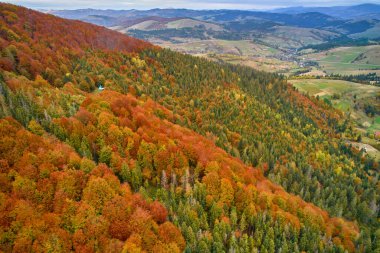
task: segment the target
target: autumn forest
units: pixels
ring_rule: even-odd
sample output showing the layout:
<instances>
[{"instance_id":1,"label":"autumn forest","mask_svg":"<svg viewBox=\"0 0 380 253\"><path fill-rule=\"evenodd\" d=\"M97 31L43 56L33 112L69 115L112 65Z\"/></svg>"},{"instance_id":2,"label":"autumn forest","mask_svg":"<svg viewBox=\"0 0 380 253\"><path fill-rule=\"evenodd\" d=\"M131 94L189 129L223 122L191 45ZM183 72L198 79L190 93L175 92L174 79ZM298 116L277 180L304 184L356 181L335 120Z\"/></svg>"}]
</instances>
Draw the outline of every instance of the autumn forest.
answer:
<instances>
[{"instance_id":1,"label":"autumn forest","mask_svg":"<svg viewBox=\"0 0 380 253\"><path fill-rule=\"evenodd\" d=\"M68 20L13 5L0 3L0 252L208 252L267 253L282 252L380 252L380 230L379 209L380 201L379 162L346 143L340 137L357 135L349 118L323 101L300 93L288 83L284 76L258 71L248 67L218 63L164 49L105 28L78 21Z\"/></svg>"}]
</instances>

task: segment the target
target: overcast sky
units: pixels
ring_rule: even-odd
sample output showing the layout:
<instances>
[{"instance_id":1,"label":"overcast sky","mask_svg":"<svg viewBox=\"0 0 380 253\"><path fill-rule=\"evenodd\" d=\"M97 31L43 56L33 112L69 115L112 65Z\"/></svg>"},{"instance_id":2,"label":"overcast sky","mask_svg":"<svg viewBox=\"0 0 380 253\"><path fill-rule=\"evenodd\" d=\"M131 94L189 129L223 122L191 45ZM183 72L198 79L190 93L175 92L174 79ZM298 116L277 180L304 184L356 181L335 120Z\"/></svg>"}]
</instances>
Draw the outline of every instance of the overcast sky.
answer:
<instances>
[{"instance_id":1,"label":"overcast sky","mask_svg":"<svg viewBox=\"0 0 380 253\"><path fill-rule=\"evenodd\" d=\"M4 0L7 2L36 9L70 9L87 8L110 9L141 9L164 8L178 8L201 9L270 9L282 7L297 6L325 6L348 5L352 5L366 3L376 3L380 4L380 0Z\"/></svg>"}]
</instances>

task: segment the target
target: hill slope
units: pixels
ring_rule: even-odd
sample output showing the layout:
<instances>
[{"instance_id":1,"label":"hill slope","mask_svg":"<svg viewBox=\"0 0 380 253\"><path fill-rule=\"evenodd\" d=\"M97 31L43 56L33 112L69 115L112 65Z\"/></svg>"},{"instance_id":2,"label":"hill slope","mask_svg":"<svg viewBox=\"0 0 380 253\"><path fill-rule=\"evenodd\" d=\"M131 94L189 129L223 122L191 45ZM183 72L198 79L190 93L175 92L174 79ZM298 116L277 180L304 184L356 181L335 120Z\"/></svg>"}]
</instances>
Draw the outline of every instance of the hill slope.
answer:
<instances>
[{"instance_id":1,"label":"hill slope","mask_svg":"<svg viewBox=\"0 0 380 253\"><path fill-rule=\"evenodd\" d=\"M92 161L86 158L82 158L68 146L47 135L41 137L25 130L14 119L0 119L0 138L1 190L0 194L1 250L7 252L14 251L18 252L35 251L45 252L50 251L58 252L85 251L119 252L123 250L128 251L138 248L153 252L183 252L185 242L178 229L171 223L166 221L167 212L163 206L157 202L146 202L141 195L132 193L128 185L121 183L108 167L103 164L97 165ZM29 127L35 132L38 128Z\"/></svg>"},{"instance_id":2,"label":"hill slope","mask_svg":"<svg viewBox=\"0 0 380 253\"><path fill-rule=\"evenodd\" d=\"M275 252L365 250L377 247L373 230L378 225L372 203L377 203L376 182L370 178L376 173L377 164L369 160L356 150L342 145L338 132L349 127L342 124L343 116L322 102L303 96L291 88L282 77L241 67L226 66L152 47L148 44L127 37L98 27L75 21L66 21L19 7L1 4L1 56L0 117L12 116L36 135L41 135L48 139L55 137L71 146L82 158L74 159L68 167L75 171L81 168L81 160L92 161L112 178L116 178L143 196L136 202L121 201L114 205L129 206L140 210L131 223L137 224L135 233L127 234L123 218L112 212L119 227L115 228L105 221L100 229L105 237L79 238L91 251L104 250L110 241L116 250L121 248L156 251L156 246L165 252L186 250L200 252L238 250L246 252L259 251ZM38 198L29 200L21 183L15 182L18 175L36 184L52 175L49 171L41 173L43 166L38 163L38 154L23 155L28 173L13 166L14 154L22 154L10 150L21 150L18 145L20 136L29 135L20 126L8 127L12 120L1 120L6 129L1 136L4 141L2 164L8 164L2 172L2 198L9 199L14 193L23 201L30 201L30 206L41 205L40 215L49 215L51 202L40 202L39 188L33 191ZM34 223L23 223L25 216L15 216L12 207L1 209L5 222L1 223L1 250L8 251L22 243L24 250L39 245L50 246L42 239L25 238L24 233L34 227ZM94 219L109 216L99 203L106 204L104 200L93 199L83 187L74 188L79 192L73 199L74 205L82 202L96 205ZM65 24L67 37L76 42L74 47L48 30L44 31L41 21L46 20ZM56 221L54 228L64 230L69 238L84 228ZM84 218L75 216L74 212L69 214L55 213L55 217L81 223ZM101 193L114 192L100 188L106 185L103 180L95 178L96 183L90 185ZM168 218L177 228L166 220L165 211L155 200L159 201L167 208ZM271 181L277 182L298 196L290 194ZM72 243L71 250L79 251L81 244ZM100 173L90 168L78 173ZM359 229L356 222L365 232L358 241ZM27 16L33 17L32 22L24 25ZM187 244L182 243L177 227L181 232ZM105 91L97 91L99 85L105 86ZM37 143L45 142L38 138L35 148L41 150ZM48 165L53 171L61 168ZM50 231L42 229L42 235ZM63 159L61 167L68 161ZM106 32L107 38L100 36ZM316 204L307 203L302 198Z\"/></svg>"},{"instance_id":3,"label":"hill slope","mask_svg":"<svg viewBox=\"0 0 380 253\"><path fill-rule=\"evenodd\" d=\"M207 30L211 30L220 31L224 29L220 26L212 23L186 18L169 18L151 17L146 18L134 20L123 22L117 26L122 27L128 30L142 30L147 31L151 30L174 29L193 28L203 26Z\"/></svg>"}]
</instances>

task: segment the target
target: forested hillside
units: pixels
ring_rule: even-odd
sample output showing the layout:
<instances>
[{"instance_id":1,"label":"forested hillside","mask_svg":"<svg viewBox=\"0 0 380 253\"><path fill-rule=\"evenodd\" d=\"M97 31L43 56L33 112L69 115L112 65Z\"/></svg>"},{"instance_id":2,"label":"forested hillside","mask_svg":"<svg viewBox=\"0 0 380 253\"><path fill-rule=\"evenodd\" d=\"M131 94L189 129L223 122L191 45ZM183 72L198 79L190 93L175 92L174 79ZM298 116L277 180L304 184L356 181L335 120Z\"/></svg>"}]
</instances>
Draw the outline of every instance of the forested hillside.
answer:
<instances>
[{"instance_id":1,"label":"forested hillside","mask_svg":"<svg viewBox=\"0 0 380 253\"><path fill-rule=\"evenodd\" d=\"M67 145L59 142L51 137L41 137L22 129L21 125L12 119L0 119L1 143L0 149L1 177L1 249L6 252L68 252L72 250L83 252L101 251L106 252L131 252L137 248L153 252L181 252L184 248L185 242L179 230L170 222L166 221L167 213L164 206L156 201L148 202L139 194L133 193L128 185L121 184L119 180L106 165L102 164L97 165L92 161L84 157L82 158Z\"/></svg>"},{"instance_id":2,"label":"forested hillside","mask_svg":"<svg viewBox=\"0 0 380 253\"><path fill-rule=\"evenodd\" d=\"M0 118L0 158L0 251L11 252L43 251L128 252L337 252L375 252L380 249L378 163L343 142L340 134L354 135L350 123L342 114L323 102L300 94L290 86L282 76L256 71L247 67L224 65L158 48L146 43L103 28L77 21L70 21L7 4L0 4Z\"/></svg>"}]
</instances>

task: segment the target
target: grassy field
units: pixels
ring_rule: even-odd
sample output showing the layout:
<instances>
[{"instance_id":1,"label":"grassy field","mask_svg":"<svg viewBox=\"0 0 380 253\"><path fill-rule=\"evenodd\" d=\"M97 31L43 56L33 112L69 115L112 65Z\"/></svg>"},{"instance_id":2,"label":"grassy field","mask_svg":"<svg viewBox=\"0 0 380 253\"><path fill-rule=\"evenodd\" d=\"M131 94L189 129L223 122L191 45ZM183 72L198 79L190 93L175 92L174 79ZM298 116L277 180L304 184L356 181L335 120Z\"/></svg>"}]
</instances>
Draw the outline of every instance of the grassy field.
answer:
<instances>
[{"instance_id":1,"label":"grassy field","mask_svg":"<svg viewBox=\"0 0 380 253\"><path fill-rule=\"evenodd\" d=\"M313 96L318 96L323 99L326 98L330 100L335 108L339 109L346 113L350 113L351 116L356 123L358 131L362 132L366 137L362 139L363 144L368 144L374 147L379 147L380 142L374 139L374 135L376 132L380 132L380 115L375 115L375 117L369 117L364 111L364 104L368 103L374 105L380 106L379 102L376 98L380 92L380 87L355 83L346 81L338 80L314 79L300 79L296 80L290 80L289 82L302 92L307 93ZM380 151L375 152L372 150L373 155L380 158ZM340 98L333 99L333 95Z\"/></svg>"},{"instance_id":2,"label":"grassy field","mask_svg":"<svg viewBox=\"0 0 380 253\"><path fill-rule=\"evenodd\" d=\"M327 51L301 56L310 60L317 61L319 64L322 70L329 74L334 73L347 75L356 74L364 74L368 73L375 72L380 75L380 45L375 45L373 46L351 47L343 47L335 48Z\"/></svg>"}]
</instances>

